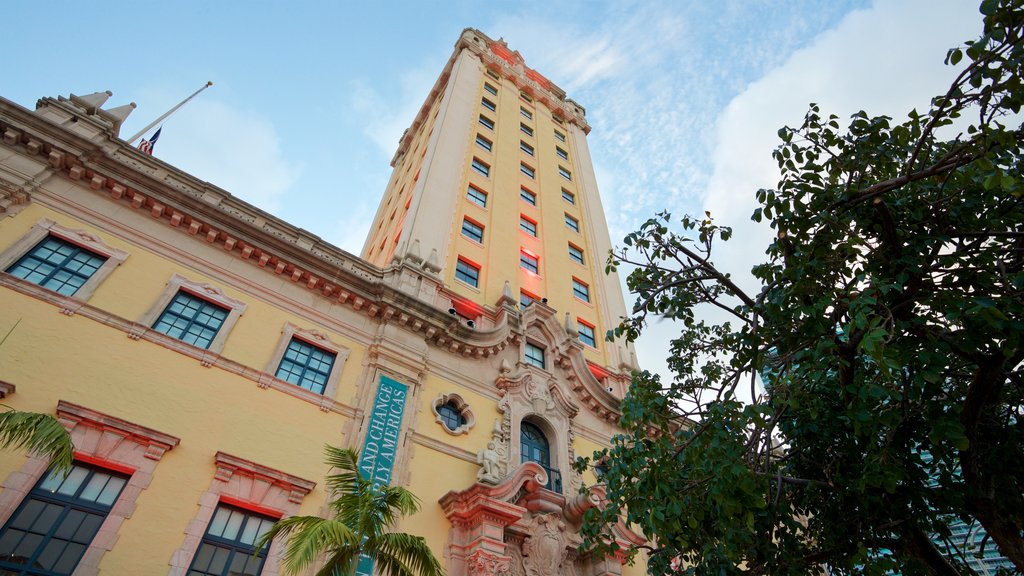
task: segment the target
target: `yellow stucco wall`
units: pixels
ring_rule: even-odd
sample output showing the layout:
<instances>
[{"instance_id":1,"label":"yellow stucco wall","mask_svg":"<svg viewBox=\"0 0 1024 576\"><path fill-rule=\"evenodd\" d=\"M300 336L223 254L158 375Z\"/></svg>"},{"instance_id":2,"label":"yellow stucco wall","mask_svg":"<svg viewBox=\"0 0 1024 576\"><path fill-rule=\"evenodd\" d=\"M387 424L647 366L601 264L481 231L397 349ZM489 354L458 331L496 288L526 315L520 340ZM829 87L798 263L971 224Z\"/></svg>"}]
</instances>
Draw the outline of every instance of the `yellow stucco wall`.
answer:
<instances>
[{"instance_id":1,"label":"yellow stucco wall","mask_svg":"<svg viewBox=\"0 0 1024 576\"><path fill-rule=\"evenodd\" d=\"M322 411L318 405L271 388L261 390L253 380L218 367L203 367L198 360L145 339L133 340L122 330L80 314L64 315L53 305L13 290L0 288L0 380L16 384L18 390L3 402L17 409L53 413L60 399L181 438L180 444L165 455L156 466L152 482L137 499L132 515L119 530L116 546L101 559L101 574L166 574L171 556L182 544L186 527L197 515L199 498L214 483L214 454L219 450L318 483L317 488L304 499L300 514L319 514L325 500L323 444L352 445L354 440L343 436L348 419L340 413ZM327 327L292 310L319 311L326 305L289 281L170 228L150 225L152 234L145 245L123 239L131 236L82 221L34 202L13 217L0 219L0 252L17 242L41 219L49 218L66 227L96 233L107 245L127 252L129 257L100 284L87 303L116 317L137 321L153 307L173 273L221 288L227 295L248 305L227 339L221 355L259 372L268 368L286 322L321 331L350 354L341 372L336 401L347 405L359 397L357 385L364 376L366 357L365 337ZM422 500L422 512L402 521L401 530L424 536L438 557L443 558L449 527L437 501L448 491L467 488L475 481L478 465L468 460L488 442L496 417L496 395L482 394L467 384L429 372L419 384L418 406L407 406L404 417L428 442L407 442L409 488ZM438 394L456 392L471 406L477 422L467 435L451 436L436 423L430 406ZM21 467L25 460L23 455L0 450L0 480ZM148 216L116 208L107 216L130 227L145 227ZM204 268L161 255L171 249L191 253L216 266ZM476 360L457 356L448 367L460 373L472 373ZM589 454L599 445L577 436L576 454ZM272 294L244 289L251 280ZM643 573L637 567L626 569L625 574ZM585 482L595 481L588 472Z\"/></svg>"},{"instance_id":2,"label":"yellow stucco wall","mask_svg":"<svg viewBox=\"0 0 1024 576\"><path fill-rule=\"evenodd\" d=\"M3 403L20 410L52 413L61 399L181 438L181 442L158 462L151 485L140 494L133 514L120 529L118 544L102 559L101 572L112 574L165 574L172 552L183 544L185 526L196 515L199 496L210 488L214 472L214 455L218 450L319 483L316 489L305 498L301 513L316 514L324 500L322 450L324 443L341 444L345 416L321 411L317 405L271 389L259 389L254 381L218 368L205 368L198 361L148 341L129 339L126 333L80 315L64 316L52 305L10 290L0 290L0 344L0 379L17 385L17 391ZM131 320L140 316L155 302L171 273L178 272L201 281L212 281L102 232L104 242L129 252L129 259L111 274L92 297L89 303ZM224 350L224 356L263 369L281 337L280 328L286 320L301 322L266 304L227 289L229 295L248 300L249 308L232 331ZM0 220L0 251L18 239L42 216L74 229L90 227L34 204L12 219ZM349 398L357 375L362 352L356 343L334 333L331 337L354 348L341 380L348 387L339 394ZM0 478L22 465L26 456L0 451Z\"/></svg>"},{"instance_id":3,"label":"yellow stucco wall","mask_svg":"<svg viewBox=\"0 0 1024 576\"><path fill-rule=\"evenodd\" d=\"M474 120L466 137L468 142L463 178L452 237L454 247L446 264L448 284L454 291L480 304L493 304L501 296L505 281L509 282L516 300L520 290L549 299L549 305L595 327L596 347L584 347L584 356L601 366L610 364L603 342L605 327L595 306L599 287L593 271L602 269L604 254L594 254L582 224L578 233L565 225L565 214L582 221L582 204L587 200L573 181L568 181L559 174L559 167L565 167L575 176L575 155L569 142L556 141L555 131L565 134L567 129L555 122L549 109L539 102L525 100L511 80L498 81L484 74L478 89L476 114L482 114L495 121L495 130L489 130ZM480 284L475 289L455 279L455 266L460 256L480 266ZM484 226L484 240L481 244L461 235L461 228L464 217ZM518 251L510 247L519 247L539 257L539 272L535 274L521 268ZM470 184L488 193L487 207L481 207L464 196ZM590 304L573 297L573 277L588 285L591 293ZM520 215L537 223L538 234L535 238L520 228ZM568 256L569 243L583 250L585 262L582 266ZM536 195L536 207L520 199L520 189L524 186ZM471 167L475 158L491 166L487 178ZM474 142L478 134L493 142L492 151L486 151ZM531 179L519 171L522 162L536 170L535 178ZM563 187L575 196L576 202L572 205L561 197ZM484 97L496 104L496 111L490 111L481 104ZM535 148L531 157L520 149L521 141ZM498 88L498 96L486 92L483 87L485 82ZM567 152L569 161L556 156L556 146ZM533 137L521 132L522 123L533 129ZM534 117L528 120L521 113L521 108L527 109Z\"/></svg>"}]
</instances>

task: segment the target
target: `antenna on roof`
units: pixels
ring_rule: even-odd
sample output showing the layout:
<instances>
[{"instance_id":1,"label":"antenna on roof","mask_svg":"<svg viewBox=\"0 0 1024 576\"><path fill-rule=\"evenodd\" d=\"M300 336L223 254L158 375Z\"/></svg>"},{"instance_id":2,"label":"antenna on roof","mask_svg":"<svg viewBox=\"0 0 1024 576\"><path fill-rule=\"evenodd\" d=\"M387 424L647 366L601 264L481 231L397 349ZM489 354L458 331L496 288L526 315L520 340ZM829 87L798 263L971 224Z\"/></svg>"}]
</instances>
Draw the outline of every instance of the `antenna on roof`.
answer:
<instances>
[{"instance_id":1,"label":"antenna on roof","mask_svg":"<svg viewBox=\"0 0 1024 576\"><path fill-rule=\"evenodd\" d=\"M207 88L213 85L213 81L208 81L205 85L162 115L137 133L128 140L129 144L138 139L155 126L169 117L185 104Z\"/></svg>"}]
</instances>

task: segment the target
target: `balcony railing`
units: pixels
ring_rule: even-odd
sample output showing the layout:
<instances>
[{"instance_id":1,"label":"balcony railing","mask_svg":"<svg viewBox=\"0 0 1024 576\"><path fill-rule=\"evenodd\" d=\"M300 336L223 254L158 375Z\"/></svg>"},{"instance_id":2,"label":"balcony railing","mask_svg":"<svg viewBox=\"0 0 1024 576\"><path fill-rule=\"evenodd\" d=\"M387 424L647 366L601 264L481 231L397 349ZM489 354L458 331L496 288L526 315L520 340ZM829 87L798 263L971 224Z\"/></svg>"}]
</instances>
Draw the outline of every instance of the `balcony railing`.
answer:
<instances>
[{"instance_id":1,"label":"balcony railing","mask_svg":"<svg viewBox=\"0 0 1024 576\"><path fill-rule=\"evenodd\" d=\"M562 483L562 476L559 470L542 464L540 464L544 469L548 476L548 482L545 488L554 492L561 494L563 490Z\"/></svg>"}]
</instances>

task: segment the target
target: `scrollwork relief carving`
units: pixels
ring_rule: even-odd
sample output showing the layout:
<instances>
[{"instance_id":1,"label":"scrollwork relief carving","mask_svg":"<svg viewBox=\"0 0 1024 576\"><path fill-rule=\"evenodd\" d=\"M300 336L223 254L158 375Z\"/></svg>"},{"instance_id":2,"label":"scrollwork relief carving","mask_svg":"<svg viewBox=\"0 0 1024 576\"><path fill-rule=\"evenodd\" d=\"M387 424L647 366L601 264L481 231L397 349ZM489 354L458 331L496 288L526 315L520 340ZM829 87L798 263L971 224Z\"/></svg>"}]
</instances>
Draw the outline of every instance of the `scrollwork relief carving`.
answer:
<instances>
[{"instance_id":1,"label":"scrollwork relief carving","mask_svg":"<svg viewBox=\"0 0 1024 576\"><path fill-rule=\"evenodd\" d=\"M524 543L523 550L525 571L528 576L554 576L566 573L565 564L573 564L569 556L570 547L578 545L579 537L566 530L567 525L558 514L551 513L533 516L530 535Z\"/></svg>"},{"instance_id":2,"label":"scrollwork relief carving","mask_svg":"<svg viewBox=\"0 0 1024 576\"><path fill-rule=\"evenodd\" d=\"M509 576L510 558L481 550L478 550L467 558L467 572L469 576Z\"/></svg>"}]
</instances>

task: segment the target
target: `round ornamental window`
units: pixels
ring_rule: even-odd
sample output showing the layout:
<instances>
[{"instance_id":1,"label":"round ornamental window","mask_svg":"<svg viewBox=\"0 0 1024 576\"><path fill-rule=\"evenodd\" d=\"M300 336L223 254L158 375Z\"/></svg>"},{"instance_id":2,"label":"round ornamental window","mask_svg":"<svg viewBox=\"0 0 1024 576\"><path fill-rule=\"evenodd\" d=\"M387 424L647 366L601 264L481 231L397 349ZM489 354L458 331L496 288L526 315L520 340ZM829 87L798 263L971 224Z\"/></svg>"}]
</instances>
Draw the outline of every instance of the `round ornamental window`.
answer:
<instances>
[{"instance_id":1,"label":"round ornamental window","mask_svg":"<svg viewBox=\"0 0 1024 576\"><path fill-rule=\"evenodd\" d=\"M469 406L459 394L451 394L442 394L433 400L431 407L437 422L448 433L454 435L466 434L475 424L475 417Z\"/></svg>"},{"instance_id":2,"label":"round ornamental window","mask_svg":"<svg viewBox=\"0 0 1024 576\"><path fill-rule=\"evenodd\" d=\"M466 424L466 419L460 412L453 402L448 402L438 407L437 411L444 425L448 430L453 431Z\"/></svg>"}]
</instances>

